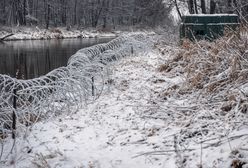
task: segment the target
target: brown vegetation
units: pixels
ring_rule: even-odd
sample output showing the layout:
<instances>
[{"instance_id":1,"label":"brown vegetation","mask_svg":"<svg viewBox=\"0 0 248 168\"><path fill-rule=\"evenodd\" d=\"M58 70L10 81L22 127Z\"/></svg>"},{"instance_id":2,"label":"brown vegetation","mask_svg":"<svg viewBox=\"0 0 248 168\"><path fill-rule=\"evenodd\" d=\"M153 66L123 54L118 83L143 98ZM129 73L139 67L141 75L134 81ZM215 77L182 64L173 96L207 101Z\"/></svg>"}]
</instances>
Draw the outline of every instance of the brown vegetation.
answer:
<instances>
[{"instance_id":1,"label":"brown vegetation","mask_svg":"<svg viewBox=\"0 0 248 168\"><path fill-rule=\"evenodd\" d=\"M248 28L243 25L239 33L235 32L229 32L223 37L211 42L205 40L194 42L185 39L180 46L171 53L172 56L166 63L159 66L158 71L162 73L165 73L170 76L174 76L180 74L184 79L184 83L175 87L169 87L159 94L163 97L195 95L196 101L201 102L212 108L218 109L220 115L225 115L234 111L238 111L243 114L247 114L248 106L248 100L247 98L248 90L246 85L248 76ZM218 102L214 105L211 103ZM161 54L163 52L160 48ZM202 97L202 99L198 98Z\"/></svg>"},{"instance_id":2,"label":"brown vegetation","mask_svg":"<svg viewBox=\"0 0 248 168\"><path fill-rule=\"evenodd\" d=\"M239 35L233 33L229 33L228 35L213 42L207 41L200 41L195 43L188 40L184 40L182 44L181 49L176 53L174 57L165 64L159 67L159 72L164 71L168 72L172 71L176 68L182 68L185 73L187 86L183 89L191 89L195 90L200 89L204 89L204 91L211 93L220 91L224 88L231 84L235 84L245 82L248 76L248 46L247 29L243 28Z\"/></svg>"}]
</instances>

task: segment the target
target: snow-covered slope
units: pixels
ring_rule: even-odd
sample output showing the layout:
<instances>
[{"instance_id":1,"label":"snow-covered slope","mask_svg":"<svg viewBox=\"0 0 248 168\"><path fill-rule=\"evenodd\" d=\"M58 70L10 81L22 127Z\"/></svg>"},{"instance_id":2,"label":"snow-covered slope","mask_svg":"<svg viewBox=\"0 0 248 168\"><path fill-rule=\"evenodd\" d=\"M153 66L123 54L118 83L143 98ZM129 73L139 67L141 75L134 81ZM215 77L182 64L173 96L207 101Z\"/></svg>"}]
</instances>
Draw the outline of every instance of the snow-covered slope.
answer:
<instances>
[{"instance_id":1,"label":"snow-covered slope","mask_svg":"<svg viewBox=\"0 0 248 168\"><path fill-rule=\"evenodd\" d=\"M173 87L182 85L184 78L176 73L168 73L159 71L158 67L166 61L179 48L166 45L163 49L162 54L155 49L145 55L129 58L125 58L120 61L113 64L110 73L110 78L104 92L98 100L76 113L69 116L61 116L51 121L38 123L29 131L24 140L18 140L15 146L16 154L12 156L13 160L8 160L4 167L33 168L37 167L66 168L171 168L181 167L196 168L201 164L205 168L228 168L233 164L241 162L247 163L248 150L248 127L244 125L235 130L231 130L230 134L221 138L215 135L215 130L220 130L221 128L213 128L209 130L211 137L204 136L204 128L201 127L203 122L209 120L209 126L214 119L208 118L211 112L200 106L196 107L193 103L193 97L170 97L163 94L166 91ZM8 144L10 149L12 144ZM220 132L216 131L216 135Z\"/></svg>"}]
</instances>

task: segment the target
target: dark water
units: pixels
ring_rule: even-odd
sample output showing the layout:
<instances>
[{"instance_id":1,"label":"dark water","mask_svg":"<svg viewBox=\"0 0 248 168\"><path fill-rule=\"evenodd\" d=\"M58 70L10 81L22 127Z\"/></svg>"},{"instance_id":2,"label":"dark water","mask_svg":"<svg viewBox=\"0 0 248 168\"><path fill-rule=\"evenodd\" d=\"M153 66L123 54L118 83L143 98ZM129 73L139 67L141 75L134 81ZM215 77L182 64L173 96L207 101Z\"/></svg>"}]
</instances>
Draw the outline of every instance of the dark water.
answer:
<instances>
[{"instance_id":1,"label":"dark water","mask_svg":"<svg viewBox=\"0 0 248 168\"><path fill-rule=\"evenodd\" d=\"M108 42L112 39L109 38L102 38L98 39L65 39L39 40L17 41L8 41L0 44L0 74L6 74L12 77L16 77L16 73L17 69L21 72L18 78L27 79L35 78L46 74L54 69L62 66L66 66L69 57L75 53L80 49L91 46L96 44Z\"/></svg>"}]
</instances>

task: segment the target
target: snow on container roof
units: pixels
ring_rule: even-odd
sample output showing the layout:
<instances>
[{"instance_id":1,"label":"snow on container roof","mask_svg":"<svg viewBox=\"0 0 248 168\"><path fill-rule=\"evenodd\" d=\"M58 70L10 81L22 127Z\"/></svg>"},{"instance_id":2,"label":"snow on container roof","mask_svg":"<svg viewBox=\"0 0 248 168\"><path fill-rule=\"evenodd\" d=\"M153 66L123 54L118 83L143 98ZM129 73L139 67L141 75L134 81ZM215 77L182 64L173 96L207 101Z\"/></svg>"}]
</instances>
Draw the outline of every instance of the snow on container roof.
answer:
<instances>
[{"instance_id":1,"label":"snow on container roof","mask_svg":"<svg viewBox=\"0 0 248 168\"><path fill-rule=\"evenodd\" d=\"M185 23L201 23L205 24L212 23L239 23L239 20L238 15L234 14L189 14L191 15L186 15L182 16L182 22Z\"/></svg>"},{"instance_id":2,"label":"snow on container roof","mask_svg":"<svg viewBox=\"0 0 248 168\"><path fill-rule=\"evenodd\" d=\"M206 17L210 17L223 16L239 16L236 14L187 14L183 16L197 16Z\"/></svg>"}]
</instances>

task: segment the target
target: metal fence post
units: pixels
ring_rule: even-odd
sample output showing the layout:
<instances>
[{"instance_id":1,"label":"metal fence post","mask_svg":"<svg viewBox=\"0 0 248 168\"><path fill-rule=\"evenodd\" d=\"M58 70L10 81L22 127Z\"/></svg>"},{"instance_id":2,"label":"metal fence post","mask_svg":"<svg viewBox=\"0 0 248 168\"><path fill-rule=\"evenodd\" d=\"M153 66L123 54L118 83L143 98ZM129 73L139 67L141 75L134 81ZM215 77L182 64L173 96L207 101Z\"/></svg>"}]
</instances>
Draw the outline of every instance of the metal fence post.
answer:
<instances>
[{"instance_id":1,"label":"metal fence post","mask_svg":"<svg viewBox=\"0 0 248 168\"><path fill-rule=\"evenodd\" d=\"M94 77L90 78L92 79L92 96L95 96L95 92L94 81Z\"/></svg>"},{"instance_id":2,"label":"metal fence post","mask_svg":"<svg viewBox=\"0 0 248 168\"><path fill-rule=\"evenodd\" d=\"M17 101L17 89L14 89L13 94L14 94L13 101L13 107L14 109L12 113L12 139L15 139L16 137L16 115Z\"/></svg>"}]
</instances>

